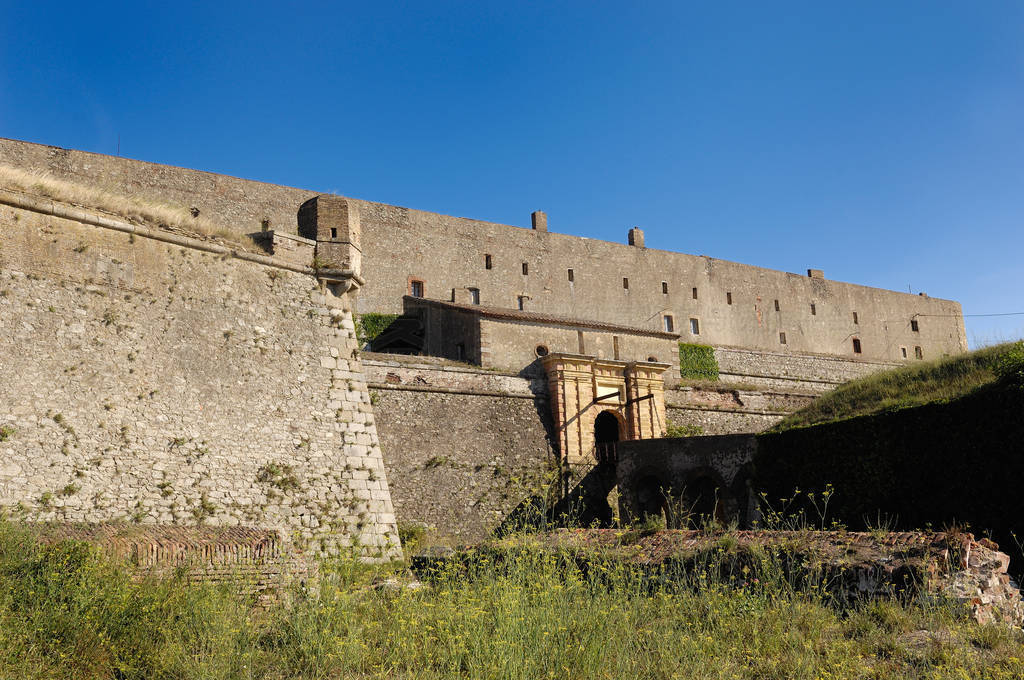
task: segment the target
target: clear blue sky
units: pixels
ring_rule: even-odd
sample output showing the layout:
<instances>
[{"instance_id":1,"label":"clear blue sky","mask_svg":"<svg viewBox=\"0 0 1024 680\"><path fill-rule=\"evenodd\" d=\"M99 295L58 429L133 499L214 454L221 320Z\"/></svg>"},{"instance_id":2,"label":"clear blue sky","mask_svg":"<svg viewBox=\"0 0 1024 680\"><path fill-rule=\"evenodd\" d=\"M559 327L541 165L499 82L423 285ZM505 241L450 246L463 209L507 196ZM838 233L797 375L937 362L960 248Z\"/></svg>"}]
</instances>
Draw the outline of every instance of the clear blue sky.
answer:
<instances>
[{"instance_id":1,"label":"clear blue sky","mask_svg":"<svg viewBox=\"0 0 1024 680\"><path fill-rule=\"evenodd\" d=\"M829 278L961 300L966 315L1024 311L1024 2L542 2L306 3L302 10L254 2L12 3L0 0L0 136L112 154L119 143L122 155L526 227L531 210L544 209L554 231L622 241L631 225L646 229L647 245L797 272L821 267ZM971 344L1024 335L1024 316L966 319Z\"/></svg>"}]
</instances>

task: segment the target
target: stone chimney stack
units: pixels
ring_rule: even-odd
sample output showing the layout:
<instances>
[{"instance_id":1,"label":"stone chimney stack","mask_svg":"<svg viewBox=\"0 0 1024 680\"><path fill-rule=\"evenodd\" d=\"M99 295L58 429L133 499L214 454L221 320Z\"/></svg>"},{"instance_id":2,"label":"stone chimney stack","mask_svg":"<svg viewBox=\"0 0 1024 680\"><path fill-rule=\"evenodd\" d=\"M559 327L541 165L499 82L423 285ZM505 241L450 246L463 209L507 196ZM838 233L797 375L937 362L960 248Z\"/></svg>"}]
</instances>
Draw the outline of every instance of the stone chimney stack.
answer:
<instances>
[{"instance_id":1,"label":"stone chimney stack","mask_svg":"<svg viewBox=\"0 0 1024 680\"><path fill-rule=\"evenodd\" d=\"M639 227L634 227L628 231L628 244L640 248L645 248L644 233Z\"/></svg>"},{"instance_id":2,"label":"stone chimney stack","mask_svg":"<svg viewBox=\"0 0 1024 680\"><path fill-rule=\"evenodd\" d=\"M531 214L532 222L532 226L533 230L544 232L547 232L547 217L545 212L541 211L536 211Z\"/></svg>"}]
</instances>

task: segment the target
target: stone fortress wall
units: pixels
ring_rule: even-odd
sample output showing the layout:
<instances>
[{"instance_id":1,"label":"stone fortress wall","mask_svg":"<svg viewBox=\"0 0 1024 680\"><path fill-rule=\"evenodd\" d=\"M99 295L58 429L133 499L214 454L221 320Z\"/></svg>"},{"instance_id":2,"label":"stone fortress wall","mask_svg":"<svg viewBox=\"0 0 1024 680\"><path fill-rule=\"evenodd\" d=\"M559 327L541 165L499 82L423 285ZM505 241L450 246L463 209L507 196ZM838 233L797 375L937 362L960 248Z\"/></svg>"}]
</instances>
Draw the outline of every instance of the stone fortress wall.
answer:
<instances>
[{"instance_id":1,"label":"stone fortress wall","mask_svg":"<svg viewBox=\"0 0 1024 680\"><path fill-rule=\"evenodd\" d=\"M427 298L463 301L469 288L478 289L481 305L516 309L522 297L526 310L664 331L666 314L683 340L715 346L766 351L773 355L816 354L884 362L913 361L918 346L924 359L967 350L960 306L957 302L827 280L815 270L804 276L725 261L643 247L643 234L634 229L628 245L549 232L544 214L535 214L536 228L529 229L443 215L354 199L361 219L363 260L373 282L359 292L356 312L401 313L413 280L421 282ZM118 192L198 208L201 214L245 234L270 228L297 234L297 207L316 193L197 171L0 138L0 163L50 172L60 177L91 182ZM855 352L853 340L858 340L861 352Z\"/></svg>"},{"instance_id":2,"label":"stone fortress wall","mask_svg":"<svg viewBox=\"0 0 1024 680\"><path fill-rule=\"evenodd\" d=\"M372 552L398 553L396 523L371 406L359 362L349 299L320 286L311 269L276 265L268 258L234 258L230 252L207 252L210 244L168 234L155 238L46 214L50 201L24 198L39 209L15 207L17 196L5 191L0 206L0 433L0 504L6 514L33 520L77 523L122 522L158 527L203 525L273 530L285 545L331 551L358 543ZM98 213L94 221L114 221Z\"/></svg>"}]
</instances>

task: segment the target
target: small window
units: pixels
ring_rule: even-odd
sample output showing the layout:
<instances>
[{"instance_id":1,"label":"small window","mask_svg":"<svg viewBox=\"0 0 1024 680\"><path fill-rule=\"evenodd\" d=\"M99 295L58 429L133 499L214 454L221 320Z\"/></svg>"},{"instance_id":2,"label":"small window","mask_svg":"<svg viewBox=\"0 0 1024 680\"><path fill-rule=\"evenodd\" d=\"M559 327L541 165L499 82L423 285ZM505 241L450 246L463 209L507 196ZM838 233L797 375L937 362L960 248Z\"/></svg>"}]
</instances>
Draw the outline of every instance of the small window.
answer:
<instances>
[{"instance_id":1,"label":"small window","mask_svg":"<svg viewBox=\"0 0 1024 680\"><path fill-rule=\"evenodd\" d=\"M727 292L726 296L727 304L727 305L731 305L733 304L731 292Z\"/></svg>"},{"instance_id":2,"label":"small window","mask_svg":"<svg viewBox=\"0 0 1024 680\"><path fill-rule=\"evenodd\" d=\"M492 269L492 256L489 254L485 254L485 269L490 270Z\"/></svg>"},{"instance_id":3,"label":"small window","mask_svg":"<svg viewBox=\"0 0 1024 680\"><path fill-rule=\"evenodd\" d=\"M915 357L918 359L923 359L923 351L921 347L919 346L915 346Z\"/></svg>"},{"instance_id":4,"label":"small window","mask_svg":"<svg viewBox=\"0 0 1024 680\"><path fill-rule=\"evenodd\" d=\"M668 283L664 281L663 281L661 285L662 287L662 293L666 295L668 294Z\"/></svg>"},{"instance_id":5,"label":"small window","mask_svg":"<svg viewBox=\"0 0 1024 680\"><path fill-rule=\"evenodd\" d=\"M692 318L688 321L690 321L690 327L692 335L699 335L699 322L697 318Z\"/></svg>"},{"instance_id":6,"label":"small window","mask_svg":"<svg viewBox=\"0 0 1024 680\"><path fill-rule=\"evenodd\" d=\"M549 350L547 346L540 344L535 349L536 355L539 357L543 357L549 354Z\"/></svg>"},{"instance_id":7,"label":"small window","mask_svg":"<svg viewBox=\"0 0 1024 680\"><path fill-rule=\"evenodd\" d=\"M780 344L784 344L783 345L787 344L786 336L786 332L780 332L779 335Z\"/></svg>"},{"instance_id":8,"label":"small window","mask_svg":"<svg viewBox=\"0 0 1024 680\"><path fill-rule=\"evenodd\" d=\"M670 315L664 315L664 327L665 331L670 333L674 332L674 318Z\"/></svg>"},{"instance_id":9,"label":"small window","mask_svg":"<svg viewBox=\"0 0 1024 680\"><path fill-rule=\"evenodd\" d=\"M462 343L458 343L456 346L456 359L463 362L466 358L465 349L465 345Z\"/></svg>"},{"instance_id":10,"label":"small window","mask_svg":"<svg viewBox=\"0 0 1024 680\"><path fill-rule=\"evenodd\" d=\"M860 339L854 338L852 341L854 353L859 354L862 352Z\"/></svg>"},{"instance_id":11,"label":"small window","mask_svg":"<svg viewBox=\"0 0 1024 680\"><path fill-rule=\"evenodd\" d=\"M811 303L810 306L810 311L811 315L816 315L816 307L815 303Z\"/></svg>"},{"instance_id":12,"label":"small window","mask_svg":"<svg viewBox=\"0 0 1024 680\"><path fill-rule=\"evenodd\" d=\"M469 288L470 298L471 303L475 305L480 305L480 290L477 288Z\"/></svg>"},{"instance_id":13,"label":"small window","mask_svg":"<svg viewBox=\"0 0 1024 680\"><path fill-rule=\"evenodd\" d=\"M523 261L522 266L522 274L524 275L528 275L529 270L528 263Z\"/></svg>"},{"instance_id":14,"label":"small window","mask_svg":"<svg viewBox=\"0 0 1024 680\"><path fill-rule=\"evenodd\" d=\"M626 276L622 279L623 285L623 289L629 290L629 280Z\"/></svg>"},{"instance_id":15,"label":"small window","mask_svg":"<svg viewBox=\"0 0 1024 680\"><path fill-rule=\"evenodd\" d=\"M336 239L337 237L337 228L331 228L330 231L331 239Z\"/></svg>"},{"instance_id":16,"label":"small window","mask_svg":"<svg viewBox=\"0 0 1024 680\"><path fill-rule=\"evenodd\" d=\"M525 310L525 306L527 297L525 296L518 296L517 301L517 305L519 310Z\"/></svg>"},{"instance_id":17,"label":"small window","mask_svg":"<svg viewBox=\"0 0 1024 680\"><path fill-rule=\"evenodd\" d=\"M908 357L907 347L900 347L901 352L902 356L903 359L907 359Z\"/></svg>"},{"instance_id":18,"label":"small window","mask_svg":"<svg viewBox=\"0 0 1024 680\"><path fill-rule=\"evenodd\" d=\"M568 281L573 283L574 279L574 271L571 267L567 270L568 274Z\"/></svg>"},{"instance_id":19,"label":"small window","mask_svg":"<svg viewBox=\"0 0 1024 680\"><path fill-rule=\"evenodd\" d=\"M646 358L648 362L656 363L659 361L657 356L650 356Z\"/></svg>"},{"instance_id":20,"label":"small window","mask_svg":"<svg viewBox=\"0 0 1024 680\"><path fill-rule=\"evenodd\" d=\"M420 280L410 280L410 296L420 298L424 297L424 282Z\"/></svg>"},{"instance_id":21,"label":"small window","mask_svg":"<svg viewBox=\"0 0 1024 680\"><path fill-rule=\"evenodd\" d=\"M917 319L912 319L911 322L911 330L914 332L919 332L919 324Z\"/></svg>"},{"instance_id":22,"label":"small window","mask_svg":"<svg viewBox=\"0 0 1024 680\"><path fill-rule=\"evenodd\" d=\"M852 314L853 322L856 326L859 322L858 314L855 310Z\"/></svg>"},{"instance_id":23,"label":"small window","mask_svg":"<svg viewBox=\"0 0 1024 680\"><path fill-rule=\"evenodd\" d=\"M774 299L774 308L776 312L780 311L780 304L778 299Z\"/></svg>"},{"instance_id":24,"label":"small window","mask_svg":"<svg viewBox=\"0 0 1024 680\"><path fill-rule=\"evenodd\" d=\"M697 287L693 287L692 290L692 299L696 300L697 298L698 300L698 291Z\"/></svg>"}]
</instances>

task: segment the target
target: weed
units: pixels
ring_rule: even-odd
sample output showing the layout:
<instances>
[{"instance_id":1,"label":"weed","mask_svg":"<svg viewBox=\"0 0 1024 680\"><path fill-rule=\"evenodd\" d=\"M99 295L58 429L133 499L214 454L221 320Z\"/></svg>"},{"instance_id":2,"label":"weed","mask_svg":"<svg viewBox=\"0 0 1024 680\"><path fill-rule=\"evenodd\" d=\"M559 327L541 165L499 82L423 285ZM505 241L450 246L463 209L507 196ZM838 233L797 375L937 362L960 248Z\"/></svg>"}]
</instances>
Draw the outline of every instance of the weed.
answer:
<instances>
[{"instance_id":1,"label":"weed","mask_svg":"<svg viewBox=\"0 0 1024 680\"><path fill-rule=\"evenodd\" d=\"M15 430L12 426L4 425L0 427L0 442L5 441L11 437L15 434Z\"/></svg>"}]
</instances>

